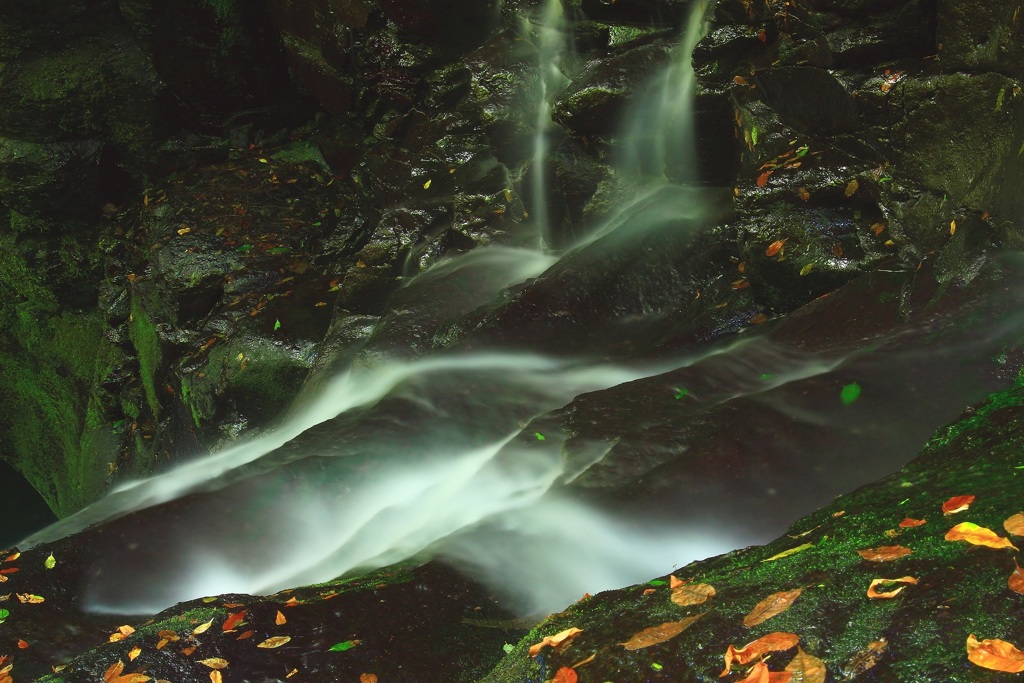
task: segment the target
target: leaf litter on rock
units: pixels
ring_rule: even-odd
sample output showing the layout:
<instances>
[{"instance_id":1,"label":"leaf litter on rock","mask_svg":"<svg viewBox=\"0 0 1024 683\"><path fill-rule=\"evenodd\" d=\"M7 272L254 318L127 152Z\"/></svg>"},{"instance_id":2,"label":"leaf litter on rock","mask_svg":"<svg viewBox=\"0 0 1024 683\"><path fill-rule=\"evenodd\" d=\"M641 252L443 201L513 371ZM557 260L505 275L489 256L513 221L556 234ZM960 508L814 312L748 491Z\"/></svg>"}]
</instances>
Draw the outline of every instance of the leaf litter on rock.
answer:
<instances>
[{"instance_id":1,"label":"leaf litter on rock","mask_svg":"<svg viewBox=\"0 0 1024 683\"><path fill-rule=\"evenodd\" d=\"M778 614L787 610L800 595L803 591L803 587L791 590L777 592L760 601L743 619L743 623L747 628L757 625Z\"/></svg>"},{"instance_id":2,"label":"leaf litter on rock","mask_svg":"<svg viewBox=\"0 0 1024 683\"><path fill-rule=\"evenodd\" d=\"M628 650L636 650L646 648L666 641L676 636L695 622L705 614L701 613L678 621L667 622L660 625L647 628L639 632L623 643L618 643Z\"/></svg>"}]
</instances>

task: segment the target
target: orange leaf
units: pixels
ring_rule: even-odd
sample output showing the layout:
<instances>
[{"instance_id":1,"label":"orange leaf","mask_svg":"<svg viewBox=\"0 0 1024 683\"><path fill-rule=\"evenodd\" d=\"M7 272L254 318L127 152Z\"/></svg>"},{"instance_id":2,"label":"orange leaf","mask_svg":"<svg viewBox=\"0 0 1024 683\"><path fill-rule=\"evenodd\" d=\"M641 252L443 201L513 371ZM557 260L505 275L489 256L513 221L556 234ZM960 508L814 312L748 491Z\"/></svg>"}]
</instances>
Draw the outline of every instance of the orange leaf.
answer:
<instances>
[{"instance_id":1,"label":"orange leaf","mask_svg":"<svg viewBox=\"0 0 1024 683\"><path fill-rule=\"evenodd\" d=\"M669 580L669 585L670 589L674 589L688 582L678 579L675 575L670 575Z\"/></svg>"},{"instance_id":2,"label":"orange leaf","mask_svg":"<svg viewBox=\"0 0 1024 683\"><path fill-rule=\"evenodd\" d=\"M762 187L766 185L769 178L773 171L771 170L767 170L762 172L757 179L756 184L758 187Z\"/></svg>"},{"instance_id":3,"label":"orange leaf","mask_svg":"<svg viewBox=\"0 0 1024 683\"><path fill-rule=\"evenodd\" d=\"M969 522L963 522L950 529L945 535L945 540L952 541L962 540L972 544L996 549L1009 548L1018 549L1006 538L999 536L989 529Z\"/></svg>"},{"instance_id":4,"label":"orange leaf","mask_svg":"<svg viewBox=\"0 0 1024 683\"><path fill-rule=\"evenodd\" d=\"M556 647L562 644L570 641L583 630L573 627L568 628L552 636L545 636L540 643L535 644L529 648L529 655L535 657L544 647L549 646Z\"/></svg>"},{"instance_id":5,"label":"orange leaf","mask_svg":"<svg viewBox=\"0 0 1024 683\"><path fill-rule=\"evenodd\" d=\"M1024 512L1015 514L1003 521L1004 529L1010 534L1016 536L1024 536Z\"/></svg>"},{"instance_id":6,"label":"orange leaf","mask_svg":"<svg viewBox=\"0 0 1024 683\"><path fill-rule=\"evenodd\" d=\"M1010 673L1024 672L1024 652L1022 652L1009 642L998 639L986 639L979 642L973 634L967 637L966 645L968 660L978 666L988 669Z\"/></svg>"},{"instance_id":7,"label":"orange leaf","mask_svg":"<svg viewBox=\"0 0 1024 683\"><path fill-rule=\"evenodd\" d=\"M731 288L735 290L739 290L744 289L750 286L750 282L745 279L739 279L731 283Z\"/></svg>"},{"instance_id":8,"label":"orange leaf","mask_svg":"<svg viewBox=\"0 0 1024 683\"><path fill-rule=\"evenodd\" d=\"M619 644L628 650L638 650L664 642L676 636L704 615L699 614L685 618L681 621L667 622L660 625L647 628L638 633L625 642Z\"/></svg>"},{"instance_id":9,"label":"orange leaf","mask_svg":"<svg viewBox=\"0 0 1024 683\"><path fill-rule=\"evenodd\" d=\"M891 546L882 546L870 549L858 550L857 553L865 560L876 562L885 562L892 561L911 554L913 550L899 545L893 545Z\"/></svg>"},{"instance_id":10,"label":"orange leaf","mask_svg":"<svg viewBox=\"0 0 1024 683\"><path fill-rule=\"evenodd\" d=\"M104 673L104 681L108 682L112 679L119 676L124 668L124 662L119 660L119 661L109 667Z\"/></svg>"},{"instance_id":11,"label":"orange leaf","mask_svg":"<svg viewBox=\"0 0 1024 683\"><path fill-rule=\"evenodd\" d=\"M870 228L873 234L877 236L881 234L881 233L885 231L886 227L885 223L879 222L875 222Z\"/></svg>"},{"instance_id":12,"label":"orange leaf","mask_svg":"<svg viewBox=\"0 0 1024 683\"><path fill-rule=\"evenodd\" d=\"M1008 578L1008 587L1013 591L1024 595L1024 574L1014 558L1015 569Z\"/></svg>"},{"instance_id":13,"label":"orange leaf","mask_svg":"<svg viewBox=\"0 0 1024 683\"><path fill-rule=\"evenodd\" d=\"M378 678L375 674L369 673L362 673L360 676L360 683L378 683Z\"/></svg>"},{"instance_id":14,"label":"orange leaf","mask_svg":"<svg viewBox=\"0 0 1024 683\"><path fill-rule=\"evenodd\" d=\"M239 635L235 640L240 640L247 639L253 636L255 632L252 630L247 630Z\"/></svg>"},{"instance_id":15,"label":"orange leaf","mask_svg":"<svg viewBox=\"0 0 1024 683\"><path fill-rule=\"evenodd\" d=\"M744 626L751 627L758 624L788 609L802 592L803 588L798 588L793 590L777 592L760 601L743 620Z\"/></svg>"},{"instance_id":16,"label":"orange leaf","mask_svg":"<svg viewBox=\"0 0 1024 683\"><path fill-rule=\"evenodd\" d=\"M785 244L788 240L788 238L778 240L770 244L767 248L765 252L765 256L770 257L774 256L782 251Z\"/></svg>"},{"instance_id":17,"label":"orange leaf","mask_svg":"<svg viewBox=\"0 0 1024 683\"><path fill-rule=\"evenodd\" d=\"M790 663L786 666L785 671L790 672L799 683L824 683L826 676L827 670L823 661L805 652L798 646L797 654Z\"/></svg>"},{"instance_id":18,"label":"orange leaf","mask_svg":"<svg viewBox=\"0 0 1024 683\"><path fill-rule=\"evenodd\" d=\"M21 553L20 552L16 552L12 554L5 558L4 562L11 562L15 561L20 557Z\"/></svg>"},{"instance_id":19,"label":"orange leaf","mask_svg":"<svg viewBox=\"0 0 1024 683\"><path fill-rule=\"evenodd\" d=\"M223 678L221 672L218 670L212 670L209 675L211 683L223 683Z\"/></svg>"},{"instance_id":20,"label":"orange leaf","mask_svg":"<svg viewBox=\"0 0 1024 683\"><path fill-rule=\"evenodd\" d=\"M747 79L740 75L733 76L733 82L739 85L749 85Z\"/></svg>"},{"instance_id":21,"label":"orange leaf","mask_svg":"<svg viewBox=\"0 0 1024 683\"><path fill-rule=\"evenodd\" d=\"M222 626L222 631L227 631L232 629L244 619L247 610L242 610L242 611L235 613L229 615Z\"/></svg>"},{"instance_id":22,"label":"orange leaf","mask_svg":"<svg viewBox=\"0 0 1024 683\"><path fill-rule=\"evenodd\" d=\"M552 679L552 683L577 683L578 679L577 673L573 668L567 667L561 667L555 674L554 678Z\"/></svg>"},{"instance_id":23,"label":"orange leaf","mask_svg":"<svg viewBox=\"0 0 1024 683\"><path fill-rule=\"evenodd\" d=\"M288 621L281 611L277 611L275 619L275 625L283 625Z\"/></svg>"},{"instance_id":24,"label":"orange leaf","mask_svg":"<svg viewBox=\"0 0 1024 683\"><path fill-rule=\"evenodd\" d=\"M12 568L8 568L0 570L0 574L7 575L9 575L15 573L19 571L19 567L10 567Z\"/></svg>"},{"instance_id":25,"label":"orange leaf","mask_svg":"<svg viewBox=\"0 0 1024 683\"><path fill-rule=\"evenodd\" d=\"M730 672L733 662L741 666L745 665L757 659L767 652L787 650L797 645L799 638L796 634L784 632L772 632L738 649L730 644L724 657L725 661L725 668L719 677L724 676Z\"/></svg>"},{"instance_id":26,"label":"orange leaf","mask_svg":"<svg viewBox=\"0 0 1024 683\"><path fill-rule=\"evenodd\" d=\"M942 510L944 514L951 514L967 510L971 504L975 499L975 495L963 495L953 497L946 501L942 505Z\"/></svg>"},{"instance_id":27,"label":"orange leaf","mask_svg":"<svg viewBox=\"0 0 1024 683\"><path fill-rule=\"evenodd\" d=\"M129 661L134 661L141 653L142 651L140 647L136 646L131 649L128 654Z\"/></svg>"},{"instance_id":28,"label":"orange leaf","mask_svg":"<svg viewBox=\"0 0 1024 683\"><path fill-rule=\"evenodd\" d=\"M908 528L917 527L926 524L926 519L915 519L907 517L899 523L898 527L904 528Z\"/></svg>"},{"instance_id":29,"label":"orange leaf","mask_svg":"<svg viewBox=\"0 0 1024 683\"><path fill-rule=\"evenodd\" d=\"M709 584L692 584L688 583L677 587L671 591L670 600L677 605L682 606L689 606L703 603L716 594L714 587Z\"/></svg>"},{"instance_id":30,"label":"orange leaf","mask_svg":"<svg viewBox=\"0 0 1024 683\"><path fill-rule=\"evenodd\" d=\"M872 580L867 591L867 597L874 599L885 599L892 598L899 594L906 586L901 586L893 590L885 592L876 591L875 587L881 584L903 583L904 584L917 584L919 580L910 576L903 577L894 579L878 578Z\"/></svg>"},{"instance_id":31,"label":"orange leaf","mask_svg":"<svg viewBox=\"0 0 1024 683\"><path fill-rule=\"evenodd\" d=\"M28 642L23 639L19 639L17 642L17 647L20 649L26 649L30 646Z\"/></svg>"}]
</instances>

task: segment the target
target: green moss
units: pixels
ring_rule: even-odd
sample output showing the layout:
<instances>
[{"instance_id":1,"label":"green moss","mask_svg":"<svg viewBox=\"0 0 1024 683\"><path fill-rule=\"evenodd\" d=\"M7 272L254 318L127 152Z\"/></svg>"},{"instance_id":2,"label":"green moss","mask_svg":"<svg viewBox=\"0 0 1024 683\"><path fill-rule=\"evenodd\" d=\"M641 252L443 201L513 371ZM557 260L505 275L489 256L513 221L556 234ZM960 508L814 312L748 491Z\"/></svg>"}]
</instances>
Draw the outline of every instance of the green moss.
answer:
<instances>
[{"instance_id":1,"label":"green moss","mask_svg":"<svg viewBox=\"0 0 1024 683\"><path fill-rule=\"evenodd\" d=\"M140 368L141 381L144 389L146 401L153 415L159 418L160 408L155 385L157 373L160 366L161 358L159 339L153 322L141 304L139 297L133 294L131 301L131 315L129 321L129 334L136 351Z\"/></svg>"}]
</instances>

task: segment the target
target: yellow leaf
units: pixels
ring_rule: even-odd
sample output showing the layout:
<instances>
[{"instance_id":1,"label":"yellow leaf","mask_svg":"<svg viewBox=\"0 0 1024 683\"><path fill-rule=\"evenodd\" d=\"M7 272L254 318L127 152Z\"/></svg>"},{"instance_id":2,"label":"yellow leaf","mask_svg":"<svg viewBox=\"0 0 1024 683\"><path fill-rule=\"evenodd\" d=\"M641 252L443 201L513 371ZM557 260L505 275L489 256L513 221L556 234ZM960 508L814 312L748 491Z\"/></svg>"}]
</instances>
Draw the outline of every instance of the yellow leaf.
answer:
<instances>
[{"instance_id":1,"label":"yellow leaf","mask_svg":"<svg viewBox=\"0 0 1024 683\"><path fill-rule=\"evenodd\" d=\"M17 598L21 603L26 604L37 604L45 602L45 598L41 596L33 594L22 594L18 593L20 594L16 594Z\"/></svg>"},{"instance_id":2,"label":"yellow leaf","mask_svg":"<svg viewBox=\"0 0 1024 683\"><path fill-rule=\"evenodd\" d=\"M953 220L950 223L949 232L950 236L955 235L956 229L956 222L957 221Z\"/></svg>"},{"instance_id":3,"label":"yellow leaf","mask_svg":"<svg viewBox=\"0 0 1024 683\"><path fill-rule=\"evenodd\" d=\"M257 647L265 649L274 649L283 646L291 640L291 636L276 636L267 639L258 644Z\"/></svg>"},{"instance_id":4,"label":"yellow leaf","mask_svg":"<svg viewBox=\"0 0 1024 683\"><path fill-rule=\"evenodd\" d=\"M872 580L867 591L867 597L874 599L887 599L892 598L899 594L906 586L901 586L893 590L884 592L876 591L876 586L883 584L903 583L904 584L917 584L918 582L916 578L908 576L894 579L878 578Z\"/></svg>"},{"instance_id":5,"label":"yellow leaf","mask_svg":"<svg viewBox=\"0 0 1024 683\"><path fill-rule=\"evenodd\" d=\"M664 642L676 636L705 614L698 614L679 621L668 622L642 630L627 641L620 644L627 650L638 650Z\"/></svg>"},{"instance_id":6,"label":"yellow leaf","mask_svg":"<svg viewBox=\"0 0 1024 683\"><path fill-rule=\"evenodd\" d=\"M222 669L228 666L228 661L222 658L209 658L198 660L200 664L216 670Z\"/></svg>"},{"instance_id":7,"label":"yellow leaf","mask_svg":"<svg viewBox=\"0 0 1024 683\"><path fill-rule=\"evenodd\" d=\"M203 633L210 629L213 623L213 619L208 621L195 627L192 632L193 635L198 635Z\"/></svg>"},{"instance_id":8,"label":"yellow leaf","mask_svg":"<svg viewBox=\"0 0 1024 683\"><path fill-rule=\"evenodd\" d=\"M140 647L136 646L131 649L128 654L129 661L134 661L141 653L142 651Z\"/></svg>"},{"instance_id":9,"label":"yellow leaf","mask_svg":"<svg viewBox=\"0 0 1024 683\"><path fill-rule=\"evenodd\" d=\"M799 276L806 276L811 272L813 267L813 263L808 263L803 266L799 272Z\"/></svg>"},{"instance_id":10,"label":"yellow leaf","mask_svg":"<svg viewBox=\"0 0 1024 683\"><path fill-rule=\"evenodd\" d=\"M431 184L431 180L429 178L423 185L423 189L429 189L429 188Z\"/></svg>"},{"instance_id":11,"label":"yellow leaf","mask_svg":"<svg viewBox=\"0 0 1024 683\"><path fill-rule=\"evenodd\" d=\"M1024 654L1011 643L998 639L986 639L979 642L973 634L967 637L966 645L968 660L978 666L993 670L1010 673L1017 673L1024 672Z\"/></svg>"},{"instance_id":12,"label":"yellow leaf","mask_svg":"<svg viewBox=\"0 0 1024 683\"><path fill-rule=\"evenodd\" d=\"M703 603L716 594L714 587L709 584L693 584L687 583L672 589L670 598L673 603L680 606L689 606Z\"/></svg>"},{"instance_id":13,"label":"yellow leaf","mask_svg":"<svg viewBox=\"0 0 1024 683\"><path fill-rule=\"evenodd\" d=\"M969 522L963 522L950 529L945 535L945 540L952 541L962 540L972 544L996 549L1009 548L1018 549L1006 538L999 536L989 529Z\"/></svg>"},{"instance_id":14,"label":"yellow leaf","mask_svg":"<svg viewBox=\"0 0 1024 683\"><path fill-rule=\"evenodd\" d=\"M287 621L286 617L281 611L277 611L275 621L275 625L284 625Z\"/></svg>"},{"instance_id":15,"label":"yellow leaf","mask_svg":"<svg viewBox=\"0 0 1024 683\"><path fill-rule=\"evenodd\" d=\"M223 678L221 672L218 670L212 670L209 675L211 683L223 683Z\"/></svg>"},{"instance_id":16,"label":"yellow leaf","mask_svg":"<svg viewBox=\"0 0 1024 683\"><path fill-rule=\"evenodd\" d=\"M793 590L777 592L760 601L743 620L744 626L752 627L788 609L802 592L803 588L798 588Z\"/></svg>"},{"instance_id":17,"label":"yellow leaf","mask_svg":"<svg viewBox=\"0 0 1024 683\"><path fill-rule=\"evenodd\" d=\"M762 560L762 562L768 562L784 558L803 551L804 550L814 547L814 543L804 543L804 544L788 549L766 559Z\"/></svg>"},{"instance_id":18,"label":"yellow leaf","mask_svg":"<svg viewBox=\"0 0 1024 683\"><path fill-rule=\"evenodd\" d=\"M847 185L844 191L844 195L847 197L850 197L857 192L859 185L858 179L852 179Z\"/></svg>"}]
</instances>

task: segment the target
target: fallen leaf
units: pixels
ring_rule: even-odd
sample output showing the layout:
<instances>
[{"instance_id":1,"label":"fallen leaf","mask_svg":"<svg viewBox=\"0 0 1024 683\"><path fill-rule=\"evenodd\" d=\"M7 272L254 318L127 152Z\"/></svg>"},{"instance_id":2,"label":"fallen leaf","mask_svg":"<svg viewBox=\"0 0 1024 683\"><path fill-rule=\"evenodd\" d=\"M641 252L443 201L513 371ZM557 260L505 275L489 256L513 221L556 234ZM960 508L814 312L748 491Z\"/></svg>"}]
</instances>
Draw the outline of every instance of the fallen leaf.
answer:
<instances>
[{"instance_id":1,"label":"fallen leaf","mask_svg":"<svg viewBox=\"0 0 1024 683\"><path fill-rule=\"evenodd\" d=\"M239 635L235 640L240 640L247 639L254 635L255 632L252 630L247 630Z\"/></svg>"},{"instance_id":2,"label":"fallen leaf","mask_svg":"<svg viewBox=\"0 0 1024 683\"><path fill-rule=\"evenodd\" d=\"M218 670L212 670L209 675L211 683L223 683L223 678L221 672Z\"/></svg>"},{"instance_id":3,"label":"fallen leaf","mask_svg":"<svg viewBox=\"0 0 1024 683\"><path fill-rule=\"evenodd\" d=\"M809 191L805 187L800 187L797 191L798 196L801 200L806 202L810 199L811 195Z\"/></svg>"},{"instance_id":4,"label":"fallen leaf","mask_svg":"<svg viewBox=\"0 0 1024 683\"><path fill-rule=\"evenodd\" d=\"M26 641L23 639L19 639L17 642L17 647L20 649L25 649L29 648L30 644Z\"/></svg>"},{"instance_id":5,"label":"fallen leaf","mask_svg":"<svg viewBox=\"0 0 1024 683\"><path fill-rule=\"evenodd\" d=\"M788 609L802 592L803 587L792 590L777 592L760 601L743 620L743 624L749 628L761 623L774 616Z\"/></svg>"},{"instance_id":6,"label":"fallen leaf","mask_svg":"<svg viewBox=\"0 0 1024 683\"><path fill-rule=\"evenodd\" d=\"M57 562L55 558L52 553L44 560L44 567L47 569L52 569L56 567Z\"/></svg>"},{"instance_id":7,"label":"fallen leaf","mask_svg":"<svg viewBox=\"0 0 1024 683\"><path fill-rule=\"evenodd\" d=\"M33 594L16 594L17 598L21 603L26 604L37 604L45 602L45 598L41 596Z\"/></svg>"},{"instance_id":8,"label":"fallen leaf","mask_svg":"<svg viewBox=\"0 0 1024 683\"><path fill-rule=\"evenodd\" d=\"M135 629L129 625L122 625L118 627L117 631L108 637L109 642L117 642L134 633Z\"/></svg>"},{"instance_id":9,"label":"fallen leaf","mask_svg":"<svg viewBox=\"0 0 1024 683\"><path fill-rule=\"evenodd\" d=\"M582 632L582 629L571 627L551 636L545 636L541 642L533 645L529 648L528 652L531 657L536 657L543 648L547 646L556 647L571 641L577 635Z\"/></svg>"},{"instance_id":10,"label":"fallen leaf","mask_svg":"<svg viewBox=\"0 0 1024 683\"><path fill-rule=\"evenodd\" d=\"M966 645L968 660L978 666L993 670L1010 673L1024 672L1024 653L1008 642L998 639L986 639L979 642L974 635L970 634L967 639Z\"/></svg>"},{"instance_id":11,"label":"fallen leaf","mask_svg":"<svg viewBox=\"0 0 1024 683\"><path fill-rule=\"evenodd\" d=\"M10 575L18 572L20 568L16 567L13 567L0 570L0 575Z\"/></svg>"},{"instance_id":12,"label":"fallen leaf","mask_svg":"<svg viewBox=\"0 0 1024 683\"><path fill-rule=\"evenodd\" d=\"M282 625L286 624L287 620L283 613L281 611L277 611L275 619L275 625Z\"/></svg>"},{"instance_id":13,"label":"fallen leaf","mask_svg":"<svg viewBox=\"0 0 1024 683\"><path fill-rule=\"evenodd\" d=\"M687 583L672 589L670 598L673 603L680 606L689 606L703 603L716 594L716 591L712 585L708 584L691 584Z\"/></svg>"},{"instance_id":14,"label":"fallen leaf","mask_svg":"<svg viewBox=\"0 0 1024 683\"><path fill-rule=\"evenodd\" d=\"M880 235L880 234L886 230L886 224L881 222L877 222L872 224L870 228L871 232L876 236Z\"/></svg>"},{"instance_id":15,"label":"fallen leaf","mask_svg":"<svg viewBox=\"0 0 1024 683\"><path fill-rule=\"evenodd\" d=\"M765 252L765 256L770 257L774 256L782 251L785 244L788 240L788 238L778 240L770 244L767 248Z\"/></svg>"},{"instance_id":16,"label":"fallen leaf","mask_svg":"<svg viewBox=\"0 0 1024 683\"><path fill-rule=\"evenodd\" d=\"M557 670L552 680L552 683L577 683L578 679L576 671L572 668L564 666Z\"/></svg>"},{"instance_id":17,"label":"fallen leaf","mask_svg":"<svg viewBox=\"0 0 1024 683\"><path fill-rule=\"evenodd\" d=\"M835 258L840 258L843 256L843 250L842 245L836 244L832 246L832 252Z\"/></svg>"},{"instance_id":18,"label":"fallen leaf","mask_svg":"<svg viewBox=\"0 0 1024 683\"><path fill-rule=\"evenodd\" d=\"M788 650L797 645L799 638L796 634L784 632L772 632L738 649L732 644L728 646L725 656L725 668L719 677L724 676L730 672L733 663L743 666L757 659L767 652Z\"/></svg>"},{"instance_id":19,"label":"fallen leaf","mask_svg":"<svg viewBox=\"0 0 1024 683\"><path fill-rule=\"evenodd\" d=\"M343 652L351 649L359 645L362 642L359 640L350 640L337 643L331 647L328 651L333 652Z\"/></svg>"},{"instance_id":20,"label":"fallen leaf","mask_svg":"<svg viewBox=\"0 0 1024 683\"><path fill-rule=\"evenodd\" d=\"M772 672L768 670L767 665L762 662L757 662L751 669L746 677L738 683L790 683L792 680L792 674L786 671L780 672Z\"/></svg>"},{"instance_id":21,"label":"fallen leaf","mask_svg":"<svg viewBox=\"0 0 1024 683\"><path fill-rule=\"evenodd\" d=\"M185 648L181 651L184 656L190 656L194 653L197 648L197 646L191 646Z\"/></svg>"},{"instance_id":22,"label":"fallen leaf","mask_svg":"<svg viewBox=\"0 0 1024 683\"><path fill-rule=\"evenodd\" d=\"M222 669L228 666L228 661L222 658L209 658L198 660L199 663L212 669Z\"/></svg>"},{"instance_id":23,"label":"fallen leaf","mask_svg":"<svg viewBox=\"0 0 1024 683\"><path fill-rule=\"evenodd\" d=\"M1008 586L1011 590L1020 594L1024 594L1024 573L1014 558L1015 569L1008 578Z\"/></svg>"},{"instance_id":24,"label":"fallen leaf","mask_svg":"<svg viewBox=\"0 0 1024 683\"><path fill-rule=\"evenodd\" d=\"M378 683L378 678L375 674L369 673L362 673L360 676L360 683Z\"/></svg>"},{"instance_id":25,"label":"fallen leaf","mask_svg":"<svg viewBox=\"0 0 1024 683\"><path fill-rule=\"evenodd\" d=\"M768 562L787 557L813 547L813 543L806 543L783 551L761 561L762 562Z\"/></svg>"},{"instance_id":26,"label":"fallen leaf","mask_svg":"<svg viewBox=\"0 0 1024 683\"><path fill-rule=\"evenodd\" d=\"M669 585L670 589L675 589L683 585L688 582L679 579L674 575L670 575L669 580Z\"/></svg>"},{"instance_id":27,"label":"fallen leaf","mask_svg":"<svg viewBox=\"0 0 1024 683\"><path fill-rule=\"evenodd\" d=\"M5 558L4 562L11 562L15 561L20 557L21 553L19 552L15 552Z\"/></svg>"},{"instance_id":28,"label":"fallen leaf","mask_svg":"<svg viewBox=\"0 0 1024 683\"><path fill-rule=\"evenodd\" d=\"M969 522L964 522L954 526L945 535L945 540L950 541L962 540L972 544L996 549L1009 548L1018 549L1008 539L1000 536L989 529Z\"/></svg>"},{"instance_id":29,"label":"fallen leaf","mask_svg":"<svg viewBox=\"0 0 1024 683\"><path fill-rule=\"evenodd\" d=\"M1010 534L1016 536L1024 536L1024 511L1013 515L1005 520L1003 523L1004 529Z\"/></svg>"},{"instance_id":30,"label":"fallen leaf","mask_svg":"<svg viewBox=\"0 0 1024 683\"><path fill-rule=\"evenodd\" d=\"M124 662L119 660L119 661L109 667L104 673L104 681L108 682L112 679L119 676L124 668Z\"/></svg>"},{"instance_id":31,"label":"fallen leaf","mask_svg":"<svg viewBox=\"0 0 1024 683\"><path fill-rule=\"evenodd\" d=\"M875 548L860 550L856 551L863 559L874 562L889 562L912 554L912 550L903 546L896 545L890 546L882 546Z\"/></svg>"},{"instance_id":32,"label":"fallen leaf","mask_svg":"<svg viewBox=\"0 0 1024 683\"><path fill-rule=\"evenodd\" d=\"M967 510L971 504L975 499L975 495L963 495L959 496L955 496L944 502L941 509L944 514L952 514Z\"/></svg>"},{"instance_id":33,"label":"fallen leaf","mask_svg":"<svg viewBox=\"0 0 1024 683\"><path fill-rule=\"evenodd\" d=\"M211 627L213 623L213 619L208 621L195 627L192 632L193 635L199 635L207 631Z\"/></svg>"},{"instance_id":34,"label":"fallen leaf","mask_svg":"<svg viewBox=\"0 0 1024 683\"><path fill-rule=\"evenodd\" d=\"M247 610L243 610L236 613L230 614L223 624L221 629L224 631L229 631L239 624L244 618Z\"/></svg>"},{"instance_id":35,"label":"fallen leaf","mask_svg":"<svg viewBox=\"0 0 1024 683\"><path fill-rule=\"evenodd\" d=\"M798 645L797 654L786 667L784 671L791 672L793 683L824 683L827 672L826 666L822 660L805 652Z\"/></svg>"},{"instance_id":36,"label":"fallen leaf","mask_svg":"<svg viewBox=\"0 0 1024 683\"><path fill-rule=\"evenodd\" d=\"M735 290L739 290L747 288L750 286L750 282L747 279L741 279L731 282L731 288Z\"/></svg>"},{"instance_id":37,"label":"fallen leaf","mask_svg":"<svg viewBox=\"0 0 1024 683\"><path fill-rule=\"evenodd\" d=\"M926 524L926 519L915 519L907 517L898 524L899 527L904 528L909 528L921 526Z\"/></svg>"},{"instance_id":38,"label":"fallen leaf","mask_svg":"<svg viewBox=\"0 0 1024 683\"><path fill-rule=\"evenodd\" d=\"M136 646L131 649L128 654L129 661L134 661L141 653L142 651L140 647Z\"/></svg>"},{"instance_id":39,"label":"fallen leaf","mask_svg":"<svg viewBox=\"0 0 1024 683\"><path fill-rule=\"evenodd\" d=\"M799 272L799 276L806 276L812 271L813 267L813 263L808 263L803 266Z\"/></svg>"},{"instance_id":40,"label":"fallen leaf","mask_svg":"<svg viewBox=\"0 0 1024 683\"><path fill-rule=\"evenodd\" d=\"M919 580L910 576L903 577L894 579L878 578L872 580L867 591L867 597L874 599L885 599L892 598L899 594L906 586L901 586L892 591L880 592L875 590L876 586L884 584L886 585L895 583L912 584L917 584Z\"/></svg>"},{"instance_id":41,"label":"fallen leaf","mask_svg":"<svg viewBox=\"0 0 1024 683\"><path fill-rule=\"evenodd\" d=\"M845 197L849 198L856 193L859 187L859 183L857 179L854 179L849 182L845 188L844 193Z\"/></svg>"},{"instance_id":42,"label":"fallen leaf","mask_svg":"<svg viewBox=\"0 0 1024 683\"><path fill-rule=\"evenodd\" d=\"M683 619L679 621L667 622L660 625L647 628L637 633L627 641L620 644L627 650L638 650L664 642L676 636L705 614L697 614Z\"/></svg>"},{"instance_id":43,"label":"fallen leaf","mask_svg":"<svg viewBox=\"0 0 1024 683\"><path fill-rule=\"evenodd\" d=\"M772 173L772 170L768 170L761 173L757 179L756 183L758 187L762 187L766 185L769 178Z\"/></svg>"},{"instance_id":44,"label":"fallen leaf","mask_svg":"<svg viewBox=\"0 0 1024 683\"><path fill-rule=\"evenodd\" d=\"M275 636L267 639L258 644L257 647L265 649L272 649L280 647L291 641L291 636Z\"/></svg>"}]
</instances>

